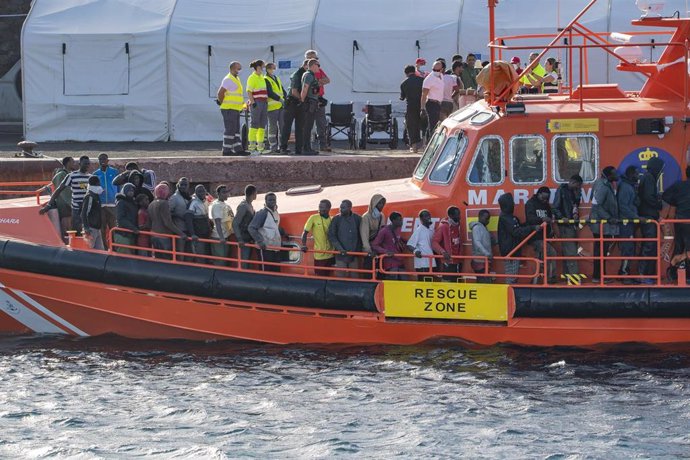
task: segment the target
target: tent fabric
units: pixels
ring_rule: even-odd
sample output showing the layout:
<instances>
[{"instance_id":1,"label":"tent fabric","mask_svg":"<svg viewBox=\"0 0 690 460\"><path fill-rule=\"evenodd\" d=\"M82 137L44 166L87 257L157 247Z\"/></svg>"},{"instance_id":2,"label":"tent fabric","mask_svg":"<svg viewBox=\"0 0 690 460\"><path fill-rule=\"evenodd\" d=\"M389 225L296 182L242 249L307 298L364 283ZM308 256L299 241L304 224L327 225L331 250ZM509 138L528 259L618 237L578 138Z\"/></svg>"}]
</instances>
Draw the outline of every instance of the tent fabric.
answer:
<instances>
[{"instance_id":1,"label":"tent fabric","mask_svg":"<svg viewBox=\"0 0 690 460\"><path fill-rule=\"evenodd\" d=\"M166 33L176 0L35 0L25 24L22 35L22 58L24 86L24 120L26 137L36 141L61 140L88 141L146 141L167 140L169 136L167 93Z\"/></svg>"},{"instance_id":2,"label":"tent fabric","mask_svg":"<svg viewBox=\"0 0 690 460\"><path fill-rule=\"evenodd\" d=\"M53 140L101 141L220 140L223 131L222 118L213 99L230 61L237 60L242 64L241 80L245 83L252 59L273 60L286 87L290 74L300 66L306 49L318 50L322 66L331 80L324 96L333 103L353 102L358 119L365 103L393 103L394 114L400 117L405 105L397 99L404 66L423 56L429 69L435 57L473 52L488 61L488 11L484 0L438 0L430 4L417 0L268 0L259 3L239 0L34 0L22 36L25 135L38 141ZM525 0L501 0L496 10L496 35L552 34L565 25L587 4L589 0L530 0L530 10L540 14L525 14ZM580 21L594 31L617 31L644 30L630 26L630 21L641 16L633 0L600 0ZM618 82L624 90L639 90L644 80L637 74L616 72L617 61L600 51L589 52L589 83ZM666 0L666 14L678 10L686 17L686 0ZM508 45L539 48L546 40L511 40ZM506 51L501 59L508 61L515 54L525 63L530 50ZM656 60L664 48L659 45L646 59ZM567 53L554 51L552 55L567 65ZM669 36L660 34L648 37L662 43ZM571 67L580 66L576 52ZM578 71L572 76L577 86Z\"/></svg>"}]
</instances>

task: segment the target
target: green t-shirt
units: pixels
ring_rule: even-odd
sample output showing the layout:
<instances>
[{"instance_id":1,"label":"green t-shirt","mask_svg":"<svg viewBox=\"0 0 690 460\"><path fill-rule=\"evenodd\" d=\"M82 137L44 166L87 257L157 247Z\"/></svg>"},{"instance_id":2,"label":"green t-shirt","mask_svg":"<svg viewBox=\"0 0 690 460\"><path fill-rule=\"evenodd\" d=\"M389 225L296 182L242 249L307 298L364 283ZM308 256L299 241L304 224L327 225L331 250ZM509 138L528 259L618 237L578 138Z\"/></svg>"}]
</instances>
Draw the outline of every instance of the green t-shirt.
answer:
<instances>
[{"instance_id":1,"label":"green t-shirt","mask_svg":"<svg viewBox=\"0 0 690 460\"><path fill-rule=\"evenodd\" d=\"M314 250L316 251L320 250L333 251L334 249L328 238L328 231L332 220L330 216L328 218L324 218L319 214L315 214L310 216L305 225L304 230L312 234L314 241ZM334 257L333 254L314 252L314 260L325 260Z\"/></svg>"}]
</instances>

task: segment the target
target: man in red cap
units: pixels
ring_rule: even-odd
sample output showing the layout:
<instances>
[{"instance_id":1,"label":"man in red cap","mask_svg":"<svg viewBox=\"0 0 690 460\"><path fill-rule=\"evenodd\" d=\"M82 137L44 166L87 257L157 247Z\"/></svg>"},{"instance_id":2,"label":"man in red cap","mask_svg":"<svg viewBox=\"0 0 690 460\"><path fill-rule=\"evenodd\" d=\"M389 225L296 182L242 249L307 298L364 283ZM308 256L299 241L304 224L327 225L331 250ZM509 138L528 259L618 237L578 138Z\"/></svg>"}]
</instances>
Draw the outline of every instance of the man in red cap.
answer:
<instances>
[{"instance_id":1,"label":"man in red cap","mask_svg":"<svg viewBox=\"0 0 690 460\"><path fill-rule=\"evenodd\" d=\"M514 56L511 60L511 64L512 64L515 70L518 75L522 72L523 69L521 67L521 61L519 57L518 56Z\"/></svg>"},{"instance_id":2,"label":"man in red cap","mask_svg":"<svg viewBox=\"0 0 690 460\"><path fill-rule=\"evenodd\" d=\"M420 77L425 78L429 73L423 70L423 66L427 64L426 63L425 59L421 58L417 58L415 62L415 74Z\"/></svg>"}]
</instances>

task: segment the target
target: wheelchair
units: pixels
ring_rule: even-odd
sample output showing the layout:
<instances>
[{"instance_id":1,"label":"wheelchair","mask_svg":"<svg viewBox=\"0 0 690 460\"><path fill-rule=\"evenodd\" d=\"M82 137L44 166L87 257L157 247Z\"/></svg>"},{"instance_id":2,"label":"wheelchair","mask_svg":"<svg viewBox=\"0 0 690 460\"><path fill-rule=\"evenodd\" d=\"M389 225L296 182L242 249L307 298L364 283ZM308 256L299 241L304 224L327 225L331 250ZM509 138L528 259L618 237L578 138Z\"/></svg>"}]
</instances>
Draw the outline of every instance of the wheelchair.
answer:
<instances>
[{"instance_id":1,"label":"wheelchair","mask_svg":"<svg viewBox=\"0 0 690 460\"><path fill-rule=\"evenodd\" d=\"M328 115L329 119L327 130L327 142L330 147L334 135L341 133L347 136L350 150L355 150L358 148L357 137L357 123L353 109L353 102L346 104L339 104L331 103Z\"/></svg>"},{"instance_id":2,"label":"wheelchair","mask_svg":"<svg viewBox=\"0 0 690 460\"><path fill-rule=\"evenodd\" d=\"M390 149L396 149L398 144L398 125L397 121L392 115L392 107L391 103L379 105L369 104L368 101L364 109L365 116L361 123L361 135L359 143L360 149L365 150L368 144L388 144ZM372 139L371 135L377 132L384 132L388 135L388 139Z\"/></svg>"}]
</instances>

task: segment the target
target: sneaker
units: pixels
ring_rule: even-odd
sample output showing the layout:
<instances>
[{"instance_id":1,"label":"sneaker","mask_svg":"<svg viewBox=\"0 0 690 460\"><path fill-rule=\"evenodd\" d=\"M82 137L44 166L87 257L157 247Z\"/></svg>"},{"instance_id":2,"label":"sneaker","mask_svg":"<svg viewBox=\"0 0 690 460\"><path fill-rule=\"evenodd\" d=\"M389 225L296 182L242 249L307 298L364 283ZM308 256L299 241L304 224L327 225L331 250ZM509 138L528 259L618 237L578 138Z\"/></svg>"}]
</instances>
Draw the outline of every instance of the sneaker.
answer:
<instances>
[{"instance_id":1,"label":"sneaker","mask_svg":"<svg viewBox=\"0 0 690 460\"><path fill-rule=\"evenodd\" d=\"M260 154L261 153L257 150L250 150L250 155L248 156L256 157L254 156L259 156Z\"/></svg>"},{"instance_id":2,"label":"sneaker","mask_svg":"<svg viewBox=\"0 0 690 460\"><path fill-rule=\"evenodd\" d=\"M275 154L276 152L270 149L264 149L260 151L261 156L262 155L266 155Z\"/></svg>"}]
</instances>

